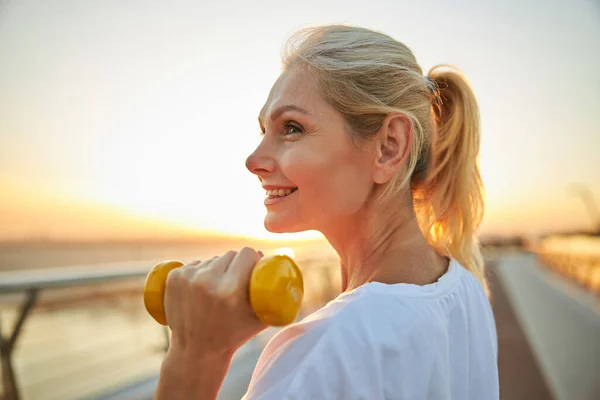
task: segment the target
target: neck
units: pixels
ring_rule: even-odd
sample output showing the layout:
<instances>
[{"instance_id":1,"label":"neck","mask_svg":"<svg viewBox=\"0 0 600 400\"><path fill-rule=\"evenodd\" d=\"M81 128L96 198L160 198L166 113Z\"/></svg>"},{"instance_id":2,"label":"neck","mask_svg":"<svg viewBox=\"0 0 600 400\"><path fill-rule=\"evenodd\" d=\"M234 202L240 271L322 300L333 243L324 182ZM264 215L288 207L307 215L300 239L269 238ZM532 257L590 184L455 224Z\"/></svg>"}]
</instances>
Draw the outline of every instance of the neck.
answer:
<instances>
[{"instance_id":1,"label":"neck","mask_svg":"<svg viewBox=\"0 0 600 400\"><path fill-rule=\"evenodd\" d=\"M340 256L342 284L341 292L350 291L368 282L375 281L391 284L396 283L410 283L422 285L434 282L447 271L448 260L439 254L431 247L422 234L412 207L396 203L388 202L387 206L377 205L367 206L353 217L347 225L336 224L336 228L322 232Z\"/></svg>"}]
</instances>

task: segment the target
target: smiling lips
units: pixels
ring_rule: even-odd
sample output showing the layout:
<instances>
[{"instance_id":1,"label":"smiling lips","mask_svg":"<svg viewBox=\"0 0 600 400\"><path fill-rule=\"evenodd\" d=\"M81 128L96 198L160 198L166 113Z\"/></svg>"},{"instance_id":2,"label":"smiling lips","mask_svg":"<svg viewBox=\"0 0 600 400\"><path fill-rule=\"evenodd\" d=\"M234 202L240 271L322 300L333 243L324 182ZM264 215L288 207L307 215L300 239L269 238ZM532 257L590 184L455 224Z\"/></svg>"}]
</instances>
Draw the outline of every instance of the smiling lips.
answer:
<instances>
[{"instance_id":1,"label":"smiling lips","mask_svg":"<svg viewBox=\"0 0 600 400\"><path fill-rule=\"evenodd\" d=\"M275 189L267 190L266 194L268 195L264 201L265 206L277 203L282 201L292 194L296 192L298 188L290 188L286 189Z\"/></svg>"},{"instance_id":2,"label":"smiling lips","mask_svg":"<svg viewBox=\"0 0 600 400\"><path fill-rule=\"evenodd\" d=\"M282 189L275 189L267 190L266 193L269 197L284 197L292 193L298 189L296 188L289 188L285 189L281 188Z\"/></svg>"}]
</instances>

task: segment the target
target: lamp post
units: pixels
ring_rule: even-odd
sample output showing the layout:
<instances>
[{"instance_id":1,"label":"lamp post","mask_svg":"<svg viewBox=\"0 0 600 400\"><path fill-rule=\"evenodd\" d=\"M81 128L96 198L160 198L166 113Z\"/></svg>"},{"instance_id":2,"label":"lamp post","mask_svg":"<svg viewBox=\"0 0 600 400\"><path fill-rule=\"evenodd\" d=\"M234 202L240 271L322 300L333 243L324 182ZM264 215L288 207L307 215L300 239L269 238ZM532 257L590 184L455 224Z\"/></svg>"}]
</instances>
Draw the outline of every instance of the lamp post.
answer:
<instances>
[{"instance_id":1,"label":"lamp post","mask_svg":"<svg viewBox=\"0 0 600 400\"><path fill-rule=\"evenodd\" d=\"M571 183L568 187L568 191L573 195L579 197L585 206L594 230L594 235L600 235L600 213L591 191L588 187L582 184Z\"/></svg>"}]
</instances>

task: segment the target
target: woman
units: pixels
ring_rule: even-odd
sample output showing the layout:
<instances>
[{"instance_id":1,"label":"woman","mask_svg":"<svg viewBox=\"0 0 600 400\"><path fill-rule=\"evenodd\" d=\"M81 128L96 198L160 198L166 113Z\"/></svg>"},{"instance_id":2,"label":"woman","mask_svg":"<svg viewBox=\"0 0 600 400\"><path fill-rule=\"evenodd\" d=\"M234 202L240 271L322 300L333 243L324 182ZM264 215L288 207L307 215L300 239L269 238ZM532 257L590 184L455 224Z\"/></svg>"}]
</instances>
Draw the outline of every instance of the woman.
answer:
<instances>
[{"instance_id":1,"label":"woman","mask_svg":"<svg viewBox=\"0 0 600 400\"><path fill-rule=\"evenodd\" d=\"M248 170L257 175L267 193L265 227L272 232L297 232L312 229L322 232L341 257L342 293L333 301L300 322L282 330L265 346L244 399L498 399L497 336L486 289L482 257L474 236L483 212L482 185L477 162L479 135L478 111L473 93L462 75L448 66L434 67L425 78L410 49L388 36L362 28L343 26L327 26L301 30L291 39L283 58L284 68L258 118L264 138L246 162ZM263 253L246 248L171 272L168 279L165 307L172 334L171 346L162 365L156 398L215 399L236 348L265 328L253 314L248 304L247 289L250 272Z\"/></svg>"}]
</instances>

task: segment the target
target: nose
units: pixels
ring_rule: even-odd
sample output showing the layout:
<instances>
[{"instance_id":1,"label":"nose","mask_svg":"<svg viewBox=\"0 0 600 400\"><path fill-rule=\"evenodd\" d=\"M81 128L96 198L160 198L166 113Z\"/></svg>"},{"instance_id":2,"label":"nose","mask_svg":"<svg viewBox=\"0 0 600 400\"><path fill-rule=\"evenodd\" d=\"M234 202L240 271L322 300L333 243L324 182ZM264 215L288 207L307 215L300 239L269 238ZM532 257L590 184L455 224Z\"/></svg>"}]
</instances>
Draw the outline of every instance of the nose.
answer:
<instances>
[{"instance_id":1,"label":"nose","mask_svg":"<svg viewBox=\"0 0 600 400\"><path fill-rule=\"evenodd\" d=\"M264 138L257 147L254 152L249 155L246 159L245 164L247 169L254 174L258 176L261 180L270 174L275 170L276 163L273 157L269 155L265 148L265 141Z\"/></svg>"}]
</instances>

